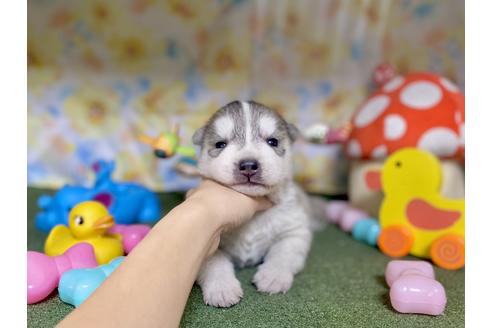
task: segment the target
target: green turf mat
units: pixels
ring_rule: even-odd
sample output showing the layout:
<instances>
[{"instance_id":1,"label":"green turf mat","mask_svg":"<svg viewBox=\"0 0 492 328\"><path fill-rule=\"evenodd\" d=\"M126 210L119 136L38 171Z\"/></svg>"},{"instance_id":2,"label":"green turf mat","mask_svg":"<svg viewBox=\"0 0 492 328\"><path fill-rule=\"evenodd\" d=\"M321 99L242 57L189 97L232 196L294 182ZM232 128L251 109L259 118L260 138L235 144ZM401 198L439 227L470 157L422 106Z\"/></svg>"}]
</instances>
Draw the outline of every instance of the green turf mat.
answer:
<instances>
[{"instance_id":1,"label":"green turf mat","mask_svg":"<svg viewBox=\"0 0 492 328\"><path fill-rule=\"evenodd\" d=\"M257 292L251 282L255 269L251 268L236 271L244 290L244 297L239 304L229 309L217 309L203 305L200 288L195 286L192 291L181 323L181 327L399 327L464 327L464 316L465 270L451 271L436 269L436 277L444 286L447 292L448 302L444 315L436 317L421 315L406 315L396 313L391 307L388 297L388 289L384 281L385 264L390 260L376 249L354 241L350 236L332 225L315 236L305 270L297 276L291 290L285 295L266 296ZM37 304L27 306L28 327L52 327L74 308L59 301L55 292L49 299ZM41 250L46 235L35 229L33 220L36 212L36 198L45 191L28 188L28 250ZM182 200L182 195L177 193L159 194L166 212Z\"/></svg>"}]
</instances>

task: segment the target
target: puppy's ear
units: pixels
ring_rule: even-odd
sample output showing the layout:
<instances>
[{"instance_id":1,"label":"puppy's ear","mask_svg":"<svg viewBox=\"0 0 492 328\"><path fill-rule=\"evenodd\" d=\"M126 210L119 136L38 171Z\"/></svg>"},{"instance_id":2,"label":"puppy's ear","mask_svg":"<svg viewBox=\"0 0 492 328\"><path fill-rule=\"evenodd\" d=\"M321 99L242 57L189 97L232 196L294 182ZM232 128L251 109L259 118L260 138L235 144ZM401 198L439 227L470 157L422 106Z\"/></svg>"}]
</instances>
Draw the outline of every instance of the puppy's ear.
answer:
<instances>
[{"instance_id":1,"label":"puppy's ear","mask_svg":"<svg viewBox=\"0 0 492 328\"><path fill-rule=\"evenodd\" d=\"M192 139L193 143L196 145L197 145L201 146L203 143L205 128L206 127L201 127L193 134Z\"/></svg>"},{"instance_id":2,"label":"puppy's ear","mask_svg":"<svg viewBox=\"0 0 492 328\"><path fill-rule=\"evenodd\" d=\"M297 139L300 134L300 132L298 128L294 125L290 123L287 123L287 132L290 140L293 142Z\"/></svg>"}]
</instances>

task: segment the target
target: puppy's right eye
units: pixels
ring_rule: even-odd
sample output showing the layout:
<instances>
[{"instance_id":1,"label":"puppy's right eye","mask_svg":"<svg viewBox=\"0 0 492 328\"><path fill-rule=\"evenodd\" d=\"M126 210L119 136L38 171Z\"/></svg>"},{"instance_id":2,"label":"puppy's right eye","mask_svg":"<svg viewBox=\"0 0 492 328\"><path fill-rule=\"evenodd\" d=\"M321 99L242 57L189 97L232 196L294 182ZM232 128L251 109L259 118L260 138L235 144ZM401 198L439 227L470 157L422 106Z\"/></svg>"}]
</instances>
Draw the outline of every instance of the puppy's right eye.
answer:
<instances>
[{"instance_id":1,"label":"puppy's right eye","mask_svg":"<svg viewBox=\"0 0 492 328\"><path fill-rule=\"evenodd\" d=\"M220 141L215 144L215 148L220 149L222 149L226 147L227 143L223 141Z\"/></svg>"}]
</instances>

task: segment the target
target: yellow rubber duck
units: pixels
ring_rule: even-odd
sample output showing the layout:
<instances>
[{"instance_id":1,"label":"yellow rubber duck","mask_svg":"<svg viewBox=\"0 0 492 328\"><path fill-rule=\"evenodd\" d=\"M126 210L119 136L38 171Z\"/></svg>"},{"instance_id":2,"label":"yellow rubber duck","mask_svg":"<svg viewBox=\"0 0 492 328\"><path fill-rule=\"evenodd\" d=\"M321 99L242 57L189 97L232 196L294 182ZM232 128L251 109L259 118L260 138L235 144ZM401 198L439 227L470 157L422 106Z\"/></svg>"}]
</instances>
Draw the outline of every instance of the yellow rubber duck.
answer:
<instances>
[{"instance_id":1,"label":"yellow rubber duck","mask_svg":"<svg viewBox=\"0 0 492 328\"><path fill-rule=\"evenodd\" d=\"M381 250L388 255L398 257L410 254L425 258L430 258L439 266L449 269L456 269L464 267L465 199L452 199L444 197L440 194L442 174L439 160L431 153L414 148L405 148L392 154L384 163L380 179L384 197L379 214L380 225L382 230L378 240L378 244Z\"/></svg>"},{"instance_id":2,"label":"yellow rubber duck","mask_svg":"<svg viewBox=\"0 0 492 328\"><path fill-rule=\"evenodd\" d=\"M78 243L84 242L89 243L94 247L96 258L99 264L106 264L116 257L124 255L121 237L118 235L107 234L106 232L110 227L114 225L114 220L104 205L95 201L86 201L78 204L69 212L69 227L62 225L55 226L51 231L46 240L44 249L46 254L50 256L55 256L63 254L70 247Z\"/></svg>"}]
</instances>

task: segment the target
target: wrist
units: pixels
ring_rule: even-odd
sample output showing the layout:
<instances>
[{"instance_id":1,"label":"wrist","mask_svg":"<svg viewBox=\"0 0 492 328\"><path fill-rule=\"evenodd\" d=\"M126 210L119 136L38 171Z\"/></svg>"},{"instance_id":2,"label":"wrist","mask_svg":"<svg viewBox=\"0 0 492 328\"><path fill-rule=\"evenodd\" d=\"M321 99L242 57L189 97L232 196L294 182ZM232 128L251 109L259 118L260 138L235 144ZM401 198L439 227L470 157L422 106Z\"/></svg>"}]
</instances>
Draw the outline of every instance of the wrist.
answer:
<instances>
[{"instance_id":1,"label":"wrist","mask_svg":"<svg viewBox=\"0 0 492 328\"><path fill-rule=\"evenodd\" d=\"M185 220L198 229L204 233L212 236L219 235L222 231L224 227L217 212L203 201L199 199L187 199L172 211L178 211L183 214L177 216L181 220Z\"/></svg>"},{"instance_id":2,"label":"wrist","mask_svg":"<svg viewBox=\"0 0 492 328\"><path fill-rule=\"evenodd\" d=\"M154 226L153 230L157 235L165 233L171 233L174 237L179 236L186 236L184 239L193 240L193 245L187 245L195 249L202 249L204 252L201 256L207 257L217 249L223 228L211 210L206 207L204 203L197 200L192 200L188 199L174 208L166 215L164 219L160 221Z\"/></svg>"},{"instance_id":3,"label":"wrist","mask_svg":"<svg viewBox=\"0 0 492 328\"><path fill-rule=\"evenodd\" d=\"M205 248L207 251L206 257L212 255L217 249L220 243L220 236L224 229L223 225L219 219L219 215L204 202L199 199L189 199L180 205L186 218L195 231L202 237L206 239Z\"/></svg>"}]
</instances>

